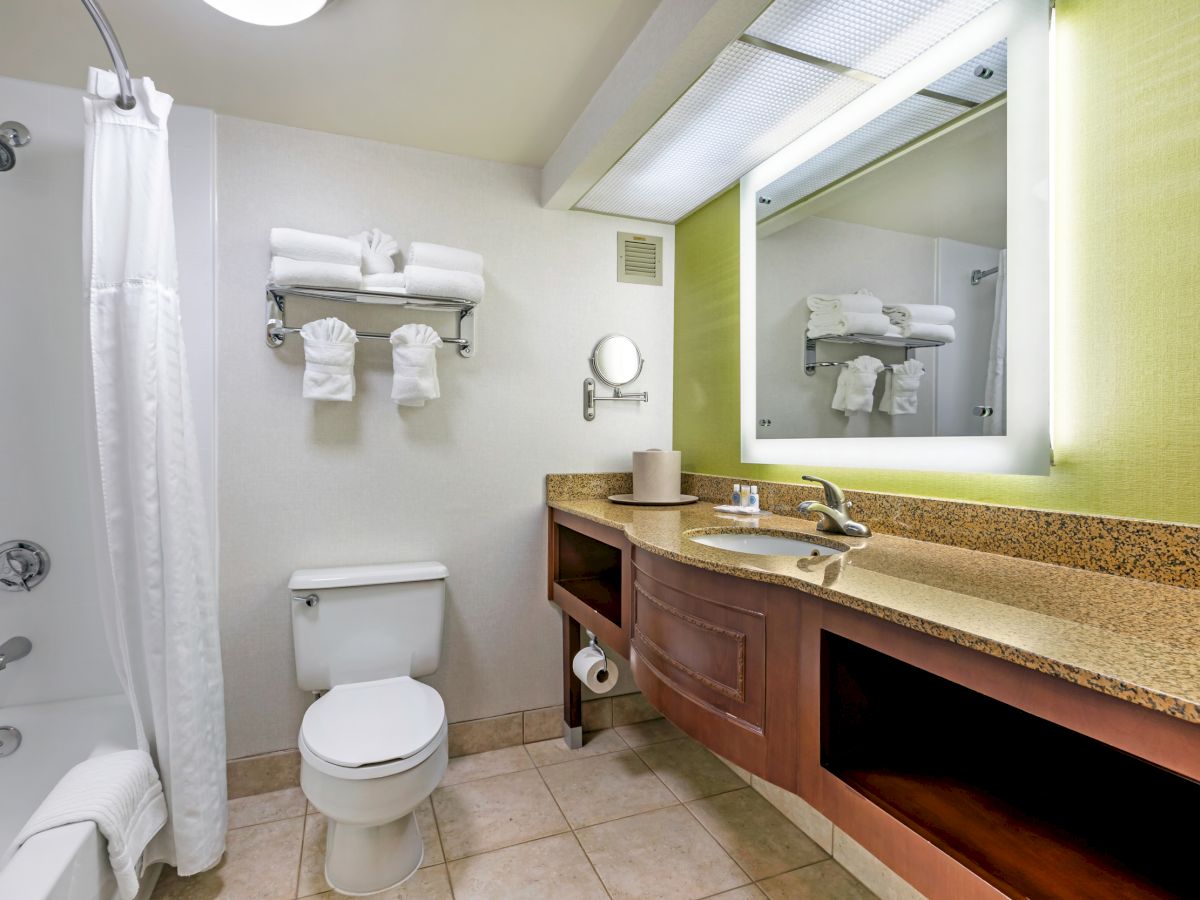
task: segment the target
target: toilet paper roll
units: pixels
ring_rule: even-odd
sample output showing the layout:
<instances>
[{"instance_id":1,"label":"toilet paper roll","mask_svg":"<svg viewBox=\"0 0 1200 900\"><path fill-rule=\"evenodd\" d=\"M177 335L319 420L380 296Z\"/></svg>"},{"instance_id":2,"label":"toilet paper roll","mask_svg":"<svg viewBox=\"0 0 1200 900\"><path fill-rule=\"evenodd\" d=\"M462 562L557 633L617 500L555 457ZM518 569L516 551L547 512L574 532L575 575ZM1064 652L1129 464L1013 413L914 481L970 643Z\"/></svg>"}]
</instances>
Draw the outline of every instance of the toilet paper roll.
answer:
<instances>
[{"instance_id":1,"label":"toilet paper roll","mask_svg":"<svg viewBox=\"0 0 1200 900\"><path fill-rule=\"evenodd\" d=\"M671 450L651 449L644 451L634 451L632 464L634 500L638 502L652 502L667 503L679 500L681 481L681 452Z\"/></svg>"},{"instance_id":2,"label":"toilet paper roll","mask_svg":"<svg viewBox=\"0 0 1200 900\"><path fill-rule=\"evenodd\" d=\"M606 665L605 657L600 651L588 645L575 655L572 664L572 668L576 677L591 690L596 693L606 693L614 688L618 679L618 670L614 662Z\"/></svg>"}]
</instances>

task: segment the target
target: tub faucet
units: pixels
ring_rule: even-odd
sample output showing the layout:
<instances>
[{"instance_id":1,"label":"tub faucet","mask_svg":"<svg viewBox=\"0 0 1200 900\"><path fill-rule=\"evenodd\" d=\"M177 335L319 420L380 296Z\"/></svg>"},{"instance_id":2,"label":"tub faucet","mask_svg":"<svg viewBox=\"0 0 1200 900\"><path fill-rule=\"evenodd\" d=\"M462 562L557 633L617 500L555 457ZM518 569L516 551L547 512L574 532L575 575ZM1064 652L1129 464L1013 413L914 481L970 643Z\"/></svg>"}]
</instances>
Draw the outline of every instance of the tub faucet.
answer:
<instances>
[{"instance_id":1,"label":"tub faucet","mask_svg":"<svg viewBox=\"0 0 1200 900\"><path fill-rule=\"evenodd\" d=\"M824 491L825 503L809 500L801 503L797 510L803 513L811 511L819 513L823 516L816 526L819 531L857 537L868 537L872 534L869 527L850 518L848 510L854 505L845 496L841 488L831 482L812 475L804 475L802 479L822 484Z\"/></svg>"},{"instance_id":2,"label":"tub faucet","mask_svg":"<svg viewBox=\"0 0 1200 900\"><path fill-rule=\"evenodd\" d=\"M18 636L9 639L0 645L0 670L6 669L8 663L14 662L27 656L32 651L32 643L27 637Z\"/></svg>"}]
</instances>

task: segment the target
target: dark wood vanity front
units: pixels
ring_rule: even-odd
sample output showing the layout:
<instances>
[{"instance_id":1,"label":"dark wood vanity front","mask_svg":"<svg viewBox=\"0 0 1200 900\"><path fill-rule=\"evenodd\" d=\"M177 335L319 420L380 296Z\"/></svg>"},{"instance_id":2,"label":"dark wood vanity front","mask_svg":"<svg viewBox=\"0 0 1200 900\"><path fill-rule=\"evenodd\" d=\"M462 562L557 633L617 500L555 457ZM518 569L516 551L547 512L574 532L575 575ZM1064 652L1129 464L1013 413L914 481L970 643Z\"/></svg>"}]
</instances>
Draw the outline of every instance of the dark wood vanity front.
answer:
<instances>
[{"instance_id":1,"label":"dark wood vanity front","mask_svg":"<svg viewBox=\"0 0 1200 900\"><path fill-rule=\"evenodd\" d=\"M564 609L564 665L578 646L577 622L629 659L638 688L666 717L713 752L798 795L921 892L933 898L1014 897L1167 897L1200 895L1200 880L1190 862L1198 831L1186 823L1200 803L1200 725L819 597L803 590L730 575L665 557L631 542L624 530L551 508L550 527L551 598ZM567 674L564 694L568 721L580 699Z\"/></svg>"}]
</instances>

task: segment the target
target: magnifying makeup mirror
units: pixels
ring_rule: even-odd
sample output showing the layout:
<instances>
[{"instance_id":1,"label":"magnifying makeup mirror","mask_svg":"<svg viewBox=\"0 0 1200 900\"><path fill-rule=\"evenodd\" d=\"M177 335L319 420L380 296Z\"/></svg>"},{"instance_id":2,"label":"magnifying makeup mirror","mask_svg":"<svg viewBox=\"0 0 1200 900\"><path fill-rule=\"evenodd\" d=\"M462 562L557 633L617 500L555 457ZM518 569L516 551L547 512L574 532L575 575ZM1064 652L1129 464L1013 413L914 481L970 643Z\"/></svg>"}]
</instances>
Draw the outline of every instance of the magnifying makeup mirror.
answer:
<instances>
[{"instance_id":1,"label":"magnifying makeup mirror","mask_svg":"<svg viewBox=\"0 0 1200 900\"><path fill-rule=\"evenodd\" d=\"M635 381L642 371L644 360L636 343L630 337L620 334L610 334L601 338L594 347L589 362L596 379L613 388L613 395L606 397L596 395L596 382L592 377L584 380L584 418L588 421L595 419L596 401L625 401L648 402L648 393L622 393L621 388Z\"/></svg>"}]
</instances>

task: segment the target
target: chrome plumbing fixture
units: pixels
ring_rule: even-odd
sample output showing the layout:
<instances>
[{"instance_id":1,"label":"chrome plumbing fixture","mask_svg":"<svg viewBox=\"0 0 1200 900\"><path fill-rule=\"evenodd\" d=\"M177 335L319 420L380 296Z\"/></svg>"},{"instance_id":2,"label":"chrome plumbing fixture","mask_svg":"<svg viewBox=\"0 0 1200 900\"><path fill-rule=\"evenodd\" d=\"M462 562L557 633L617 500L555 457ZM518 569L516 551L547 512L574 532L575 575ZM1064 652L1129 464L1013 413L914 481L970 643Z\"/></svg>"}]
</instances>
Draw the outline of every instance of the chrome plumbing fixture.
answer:
<instances>
[{"instance_id":1,"label":"chrome plumbing fixture","mask_svg":"<svg viewBox=\"0 0 1200 900\"><path fill-rule=\"evenodd\" d=\"M44 580L50 570L50 557L46 550L36 542L25 540L15 540L0 544L0 588L7 591L24 592L30 591Z\"/></svg>"},{"instance_id":2,"label":"chrome plumbing fixture","mask_svg":"<svg viewBox=\"0 0 1200 900\"><path fill-rule=\"evenodd\" d=\"M816 526L818 531L857 537L868 537L872 534L869 527L850 518L849 510L854 504L846 498L842 489L832 482L810 475L802 475L803 479L821 484L824 489L825 503L810 500L800 503L798 510L803 513L811 511L819 513L823 516Z\"/></svg>"},{"instance_id":3,"label":"chrome plumbing fixture","mask_svg":"<svg viewBox=\"0 0 1200 900\"><path fill-rule=\"evenodd\" d=\"M4 670L9 663L15 662L29 655L32 649L32 643L27 637L18 636L9 639L0 645L0 670Z\"/></svg>"},{"instance_id":4,"label":"chrome plumbing fixture","mask_svg":"<svg viewBox=\"0 0 1200 900\"><path fill-rule=\"evenodd\" d=\"M20 745L22 740L21 732L16 728L12 726L0 726L0 758L6 757L16 752Z\"/></svg>"},{"instance_id":5,"label":"chrome plumbing fixture","mask_svg":"<svg viewBox=\"0 0 1200 900\"><path fill-rule=\"evenodd\" d=\"M28 145L31 140L31 136L27 128L19 122L13 121L0 122L0 172L11 170L16 165L16 149Z\"/></svg>"}]
</instances>

